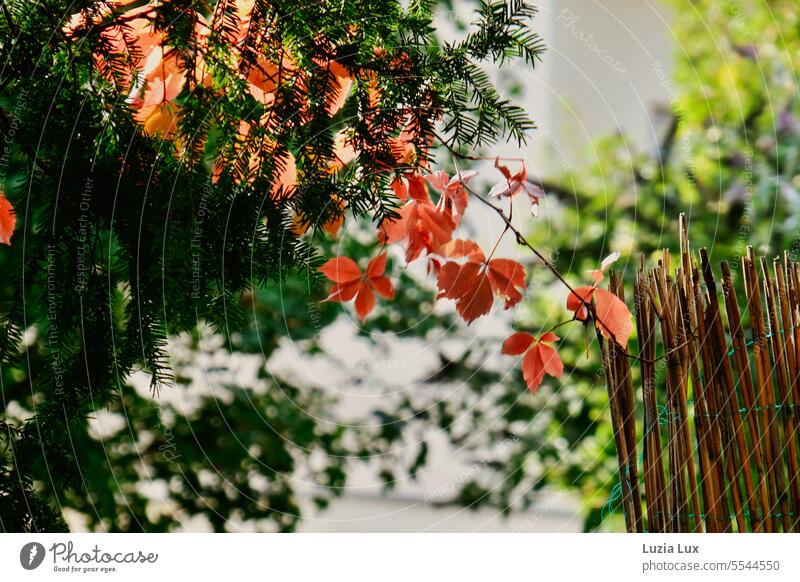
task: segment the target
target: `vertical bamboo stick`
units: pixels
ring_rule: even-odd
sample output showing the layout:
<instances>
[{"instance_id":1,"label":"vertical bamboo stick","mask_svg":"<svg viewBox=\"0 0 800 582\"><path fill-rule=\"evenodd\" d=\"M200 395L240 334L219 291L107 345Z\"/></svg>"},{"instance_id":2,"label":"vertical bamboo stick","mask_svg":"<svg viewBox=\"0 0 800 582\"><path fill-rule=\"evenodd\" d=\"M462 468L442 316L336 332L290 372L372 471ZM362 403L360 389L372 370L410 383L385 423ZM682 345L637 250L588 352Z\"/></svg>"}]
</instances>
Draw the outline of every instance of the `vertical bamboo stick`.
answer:
<instances>
[{"instance_id":1,"label":"vertical bamboo stick","mask_svg":"<svg viewBox=\"0 0 800 582\"><path fill-rule=\"evenodd\" d=\"M752 452L749 456L755 467L758 497L760 511L755 514L757 518L754 522L754 532L773 531L771 520L765 518L770 512L768 491L764 467L763 449L758 425L757 406L743 326L741 320L736 291L733 285L732 275L728 262L722 262L723 278L723 294L725 301L738 376L741 382L741 389L746 418L750 434L750 440ZM750 516L753 517L753 509Z\"/></svg>"},{"instance_id":2,"label":"vertical bamboo stick","mask_svg":"<svg viewBox=\"0 0 800 582\"><path fill-rule=\"evenodd\" d=\"M778 390L778 399L775 403L775 422L777 426L778 414L782 421L783 432L776 426L779 441L778 456L781 462L777 469L779 473L781 486L784 482L784 469L788 470L788 482L791 483L791 476L797 472L797 450L794 444L794 425L792 415L787 413L790 402L786 356L782 339L781 321L778 313L775 284L771 277L766 260L762 256L761 263L761 269L765 294L769 337L773 355L773 373L775 377ZM787 490L782 488L781 516L785 531L792 531L792 516L797 505L797 500L791 487ZM780 414L777 413L780 406Z\"/></svg>"},{"instance_id":3,"label":"vertical bamboo stick","mask_svg":"<svg viewBox=\"0 0 800 582\"><path fill-rule=\"evenodd\" d=\"M616 386L618 403L620 407L623 438L626 440L627 459L625 475L633 509L634 522L637 533L643 531L643 521L637 462L636 407L631 371L631 365L624 348L611 342L609 348L612 352L613 358L612 362L615 367ZM625 298L623 281L620 273L615 271L610 274L609 290L624 302Z\"/></svg>"},{"instance_id":4,"label":"vertical bamboo stick","mask_svg":"<svg viewBox=\"0 0 800 582\"><path fill-rule=\"evenodd\" d=\"M743 269L745 273L745 291L747 295L753 346L754 361L756 366L758 407L760 407L760 423L764 445L766 466L770 497L770 508L769 513L774 531L778 531L782 522L777 513L783 513L782 507L787 507L779 465L780 457L777 453L778 447L777 425L774 421L774 395L771 381L769 355L762 308L760 287L752 247L748 247L746 256L743 260Z\"/></svg>"},{"instance_id":5,"label":"vertical bamboo stick","mask_svg":"<svg viewBox=\"0 0 800 582\"><path fill-rule=\"evenodd\" d=\"M783 376L781 411L784 420L785 436L788 446L788 483L792 504L791 530L797 532L800 528L800 474L798 470L798 448L797 444L798 428L794 415L793 396L797 367L794 332L789 303L789 292L787 280L788 266L785 254L783 265L777 257L773 264L773 268L775 276L775 284L772 288L777 294L773 299L773 303L779 302L783 342L777 341L776 347L780 349L784 357L786 365Z\"/></svg>"},{"instance_id":6,"label":"vertical bamboo stick","mask_svg":"<svg viewBox=\"0 0 800 582\"><path fill-rule=\"evenodd\" d=\"M673 471L676 515L676 526L679 531L689 531L690 513L694 532L701 529L701 520L699 500L697 493L696 478L688 420L687 392L688 375L686 363L684 359L676 321L677 287L674 281L666 276L670 260L669 255L665 250L664 258L657 271L656 284L661 299L662 311L662 333L667 363L667 383L668 401L672 417L670 446L675 467Z\"/></svg>"},{"instance_id":7,"label":"vertical bamboo stick","mask_svg":"<svg viewBox=\"0 0 800 582\"><path fill-rule=\"evenodd\" d=\"M754 489L744 431L739 412L739 405L730 360L727 353L728 349L719 307L716 284L706 249L700 249L703 277L707 287L708 299L707 316L709 320L710 341L709 346L713 358L714 374L719 387L718 396L723 422L723 431L726 436L725 455L729 468L729 485L733 490L733 498L741 501L733 504L736 517L739 532L747 531L744 510L745 502L749 505L751 515L757 514ZM744 480L744 491L740 488Z\"/></svg>"},{"instance_id":8,"label":"vertical bamboo stick","mask_svg":"<svg viewBox=\"0 0 800 582\"><path fill-rule=\"evenodd\" d=\"M785 281L785 292L781 294L781 311L784 315L784 328L786 337L791 338L791 342L787 342L787 351L791 350L794 367L790 369L789 382L792 402L787 407L785 413L791 414L794 422L794 432L792 439L797 447L800 440L800 417L798 413L800 405L800 321L798 317L800 302L800 297L795 276L797 272L795 264L791 261L788 252L783 255L783 266ZM800 487L800 467L795 467L795 472L789 475L790 487L796 492ZM800 509L795 503L794 514L792 518L792 531L800 531Z\"/></svg>"},{"instance_id":9,"label":"vertical bamboo stick","mask_svg":"<svg viewBox=\"0 0 800 582\"><path fill-rule=\"evenodd\" d=\"M706 507L706 524L713 524L714 531L726 532L731 531L731 521L727 506L725 479L722 448L721 444L722 440L713 379L708 371L712 368L709 352L706 348L707 336L705 310L698 281L698 276L694 275L692 280L694 305L697 319L696 324L696 340L704 371L703 380L700 386L702 390L702 406L698 413L702 413L708 420L708 434L706 442L707 446L706 453L709 459L709 468L710 488L713 492L710 504Z\"/></svg>"},{"instance_id":10,"label":"vertical bamboo stick","mask_svg":"<svg viewBox=\"0 0 800 582\"><path fill-rule=\"evenodd\" d=\"M691 292L691 276L684 272L682 282L683 287L680 291L680 301L687 338L687 351L692 380L694 404L694 418L698 457L700 468L700 485L703 496L704 507L709 508L715 496L711 475L711 464L708 452L709 442L709 422L703 384L703 378L698 363L698 353L695 338L697 330L696 317L693 307L693 303L688 299ZM706 531L713 533L719 531L719 522L712 520L706 524Z\"/></svg>"},{"instance_id":11,"label":"vertical bamboo stick","mask_svg":"<svg viewBox=\"0 0 800 582\"><path fill-rule=\"evenodd\" d=\"M620 409L619 391L613 358L613 344L605 341L598 332L597 336L603 359L603 365L609 399L609 405L611 414L612 428L618 459L619 477L626 528L629 533L637 532L637 526L633 501L628 478L628 464L629 456L627 448L627 440L623 432L622 413Z\"/></svg>"},{"instance_id":12,"label":"vertical bamboo stick","mask_svg":"<svg viewBox=\"0 0 800 582\"><path fill-rule=\"evenodd\" d=\"M663 459L659 418L656 395L656 371L655 367L656 347L654 307L646 290L647 282L643 262L637 274L635 285L635 312L641 359L641 374L644 415L644 435L643 456L645 488L645 500L648 518L648 527L651 532L667 532L665 520L667 512L663 470Z\"/></svg>"}]
</instances>

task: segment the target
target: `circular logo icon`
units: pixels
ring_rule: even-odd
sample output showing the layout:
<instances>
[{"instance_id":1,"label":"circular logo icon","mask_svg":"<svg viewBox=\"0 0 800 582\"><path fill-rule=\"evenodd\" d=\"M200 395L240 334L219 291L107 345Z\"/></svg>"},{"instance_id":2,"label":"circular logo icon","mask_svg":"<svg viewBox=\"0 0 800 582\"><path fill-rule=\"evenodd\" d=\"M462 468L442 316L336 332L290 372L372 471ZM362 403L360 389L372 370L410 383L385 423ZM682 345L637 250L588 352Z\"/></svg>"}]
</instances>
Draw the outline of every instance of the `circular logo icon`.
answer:
<instances>
[{"instance_id":1,"label":"circular logo icon","mask_svg":"<svg viewBox=\"0 0 800 582\"><path fill-rule=\"evenodd\" d=\"M40 566L45 557L45 549L43 545L37 542L30 542L23 546L20 552L20 562L23 568L27 570L33 570Z\"/></svg>"}]
</instances>

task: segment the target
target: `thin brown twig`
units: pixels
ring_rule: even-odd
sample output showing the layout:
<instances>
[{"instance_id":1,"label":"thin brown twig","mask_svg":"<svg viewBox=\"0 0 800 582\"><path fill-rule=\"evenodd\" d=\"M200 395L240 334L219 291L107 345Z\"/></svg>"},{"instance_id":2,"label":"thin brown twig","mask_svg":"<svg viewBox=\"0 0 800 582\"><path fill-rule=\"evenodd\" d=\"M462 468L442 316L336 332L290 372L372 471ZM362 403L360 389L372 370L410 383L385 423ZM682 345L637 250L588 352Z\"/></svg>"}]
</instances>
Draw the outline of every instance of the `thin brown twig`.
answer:
<instances>
[{"instance_id":1,"label":"thin brown twig","mask_svg":"<svg viewBox=\"0 0 800 582\"><path fill-rule=\"evenodd\" d=\"M603 327L613 339L613 333L604 322L597 317L594 305L580 296L572 285L567 281L554 264L532 245L514 225L510 219L501 208L495 205L479 194L465 185L465 189L483 203L494 210L501 218L506 226L504 233L511 230L519 244L524 246L534 253L562 284L573 294L581 300L596 324ZM638 361L645 361L649 363L655 363L668 357L672 353L672 349L651 361L630 353L614 339L619 347L622 354L631 359ZM691 339L673 349L679 349L685 346ZM580 321L576 317L571 321Z\"/></svg>"}]
</instances>

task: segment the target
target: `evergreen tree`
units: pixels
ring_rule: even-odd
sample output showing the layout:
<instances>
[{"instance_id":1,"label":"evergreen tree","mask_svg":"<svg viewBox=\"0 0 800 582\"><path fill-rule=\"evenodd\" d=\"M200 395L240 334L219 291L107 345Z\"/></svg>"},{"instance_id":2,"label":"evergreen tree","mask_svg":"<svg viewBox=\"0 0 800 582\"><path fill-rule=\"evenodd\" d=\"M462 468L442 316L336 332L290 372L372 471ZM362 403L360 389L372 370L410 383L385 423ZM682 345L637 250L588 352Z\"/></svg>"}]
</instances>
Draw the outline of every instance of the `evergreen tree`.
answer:
<instances>
[{"instance_id":1,"label":"evergreen tree","mask_svg":"<svg viewBox=\"0 0 800 582\"><path fill-rule=\"evenodd\" d=\"M93 495L83 484L77 446L86 442L87 418L117 400L134 369L148 370L154 396L173 380L166 345L169 336L207 324L224 335L243 327L242 296L292 277L312 278L318 247L342 221L363 217L378 223L393 215L397 202L389 185L395 176L428 164L438 142L454 148L489 144L508 137L521 141L532 126L525 113L500 95L481 66L520 57L531 67L543 48L529 26L534 9L523 1L481 2L472 25L461 41L441 42L433 26L433 4L425 1L370 0L306 2L267 1L117 1L12 0L1 3L0 23L0 128L3 132L0 233L10 245L0 249L0 499L0 528L7 531L52 531L66 528L59 510L69 497ZM24 401L34 413L22 425L7 421L7 402Z\"/></svg>"}]
</instances>

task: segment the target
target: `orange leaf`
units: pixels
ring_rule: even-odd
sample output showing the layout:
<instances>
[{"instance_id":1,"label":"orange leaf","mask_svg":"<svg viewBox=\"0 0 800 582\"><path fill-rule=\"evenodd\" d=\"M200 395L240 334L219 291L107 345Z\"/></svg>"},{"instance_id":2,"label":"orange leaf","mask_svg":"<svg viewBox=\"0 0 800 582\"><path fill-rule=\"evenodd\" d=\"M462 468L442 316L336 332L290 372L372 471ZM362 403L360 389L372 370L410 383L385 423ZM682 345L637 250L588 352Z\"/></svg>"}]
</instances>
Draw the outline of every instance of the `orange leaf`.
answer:
<instances>
[{"instance_id":1,"label":"orange leaf","mask_svg":"<svg viewBox=\"0 0 800 582\"><path fill-rule=\"evenodd\" d=\"M376 292L386 299L391 300L395 298L395 292L390 280L386 277L378 277L369 279Z\"/></svg>"},{"instance_id":2,"label":"orange leaf","mask_svg":"<svg viewBox=\"0 0 800 582\"><path fill-rule=\"evenodd\" d=\"M143 126L144 132L149 135L158 135L168 139L173 136L177 128L177 121L179 112L179 108L175 105L168 102L145 106L136 113L135 117Z\"/></svg>"},{"instance_id":3,"label":"orange leaf","mask_svg":"<svg viewBox=\"0 0 800 582\"><path fill-rule=\"evenodd\" d=\"M413 142L413 137L410 131L404 130L399 137L393 138L389 138L389 148L395 160L396 164L400 166L412 164L416 153L416 149Z\"/></svg>"},{"instance_id":4,"label":"orange leaf","mask_svg":"<svg viewBox=\"0 0 800 582\"><path fill-rule=\"evenodd\" d=\"M406 202L408 198L408 188L400 177L394 179L390 185L397 198L403 202Z\"/></svg>"},{"instance_id":5,"label":"orange leaf","mask_svg":"<svg viewBox=\"0 0 800 582\"><path fill-rule=\"evenodd\" d=\"M478 173L471 171L456 174L451 179L445 171L442 170L425 176L426 181L434 188L441 192L441 196L437 205L442 212L450 216L456 225L459 224L463 216L469 200L468 192L466 188L466 183Z\"/></svg>"},{"instance_id":6,"label":"orange leaf","mask_svg":"<svg viewBox=\"0 0 800 582\"><path fill-rule=\"evenodd\" d=\"M342 169L359 155L352 143L344 133L340 132L334 137L334 143L333 158L329 165L329 171L334 172Z\"/></svg>"},{"instance_id":7,"label":"orange leaf","mask_svg":"<svg viewBox=\"0 0 800 582\"><path fill-rule=\"evenodd\" d=\"M605 272L621 255L617 252L613 252L602 261L599 269L589 271L595 284L576 288L567 298L567 308L575 313L575 318L585 322L590 314L586 304L594 301L594 316L596 326L603 336L623 347L626 346L633 329L631 313L625 303L612 293L597 286L604 278Z\"/></svg>"},{"instance_id":8,"label":"orange leaf","mask_svg":"<svg viewBox=\"0 0 800 582\"><path fill-rule=\"evenodd\" d=\"M558 340L558 336L557 336L551 332L547 332L540 337L540 341L547 342L559 341Z\"/></svg>"},{"instance_id":9,"label":"orange leaf","mask_svg":"<svg viewBox=\"0 0 800 582\"><path fill-rule=\"evenodd\" d=\"M322 230L327 233L333 238L336 239L339 231L344 222L344 215L340 214L330 219L322 225Z\"/></svg>"},{"instance_id":10,"label":"orange leaf","mask_svg":"<svg viewBox=\"0 0 800 582\"><path fill-rule=\"evenodd\" d=\"M479 317L488 313L491 309L494 297L491 286L485 272L474 277L474 284L469 287L456 303L456 310L468 325ZM477 270L480 267L474 263L468 263L464 266L464 270L473 267Z\"/></svg>"},{"instance_id":11,"label":"orange leaf","mask_svg":"<svg viewBox=\"0 0 800 582\"><path fill-rule=\"evenodd\" d=\"M443 245L441 250L444 255L451 258L466 258L472 262L483 263L485 260L485 256L478 244L471 240L467 239L454 239Z\"/></svg>"},{"instance_id":12,"label":"orange leaf","mask_svg":"<svg viewBox=\"0 0 800 582\"><path fill-rule=\"evenodd\" d=\"M522 298L521 290L525 288L525 274L523 266L513 260L497 259L484 263L484 255L480 248L474 241L457 239L443 245L442 250L445 255L454 258L466 258L467 262L463 264L450 260L438 269L437 285L440 290L438 298L447 298L456 300L456 309L468 323L476 318L489 312L495 295L505 300L505 308L507 309L519 302Z\"/></svg>"},{"instance_id":13,"label":"orange leaf","mask_svg":"<svg viewBox=\"0 0 800 582\"><path fill-rule=\"evenodd\" d=\"M554 334L549 332L538 338L528 333L522 332L516 332L506 339L501 352L508 355L517 355L524 354L522 366L523 376L530 391L534 394L547 374L557 378L563 376L563 364L556 350L545 342L557 341L558 337Z\"/></svg>"},{"instance_id":14,"label":"orange leaf","mask_svg":"<svg viewBox=\"0 0 800 582\"><path fill-rule=\"evenodd\" d=\"M462 266L454 262L448 262L440 267L437 279L437 285L440 291L438 298L445 298L456 299L460 297L463 292L464 285L460 285L458 281Z\"/></svg>"},{"instance_id":15,"label":"orange leaf","mask_svg":"<svg viewBox=\"0 0 800 582\"><path fill-rule=\"evenodd\" d=\"M370 261L364 274L353 260L347 257L337 257L326 262L319 269L327 278L336 283L326 301L337 302L346 302L355 298L355 310L362 322L374 308L376 304L375 292L387 299L394 299L395 292L390 280L385 275L387 257L386 253L381 253Z\"/></svg>"},{"instance_id":16,"label":"orange leaf","mask_svg":"<svg viewBox=\"0 0 800 582\"><path fill-rule=\"evenodd\" d=\"M411 175L407 177L408 185L408 193L411 198L418 201L427 202L431 202L426 182L425 182L424 178L418 175Z\"/></svg>"},{"instance_id":17,"label":"orange leaf","mask_svg":"<svg viewBox=\"0 0 800 582\"><path fill-rule=\"evenodd\" d=\"M544 343L544 337L536 347L539 349L545 372L553 377L558 378L562 376L564 370L563 363L557 351L552 347Z\"/></svg>"},{"instance_id":18,"label":"orange leaf","mask_svg":"<svg viewBox=\"0 0 800 582\"><path fill-rule=\"evenodd\" d=\"M387 255L385 252L370 260L366 270L367 276L371 278L378 277L382 276L385 271L386 265Z\"/></svg>"},{"instance_id":19,"label":"orange leaf","mask_svg":"<svg viewBox=\"0 0 800 582\"><path fill-rule=\"evenodd\" d=\"M383 275L385 271L387 256L385 252L371 260L367 267L366 274L374 290L383 297L390 300L394 298L395 292L393 287L389 279Z\"/></svg>"},{"instance_id":20,"label":"orange leaf","mask_svg":"<svg viewBox=\"0 0 800 582\"><path fill-rule=\"evenodd\" d=\"M144 95L144 106L159 105L166 102L173 102L181 92L185 81L185 73L180 72L167 75L166 79L159 77L155 77L151 80L149 80Z\"/></svg>"},{"instance_id":21,"label":"orange leaf","mask_svg":"<svg viewBox=\"0 0 800 582\"><path fill-rule=\"evenodd\" d=\"M595 286L583 286L575 288L573 293L572 291L568 297L566 305L568 310L572 311L577 319L584 322L588 317L588 310L585 303L591 303L595 290Z\"/></svg>"},{"instance_id":22,"label":"orange leaf","mask_svg":"<svg viewBox=\"0 0 800 582\"><path fill-rule=\"evenodd\" d=\"M532 393L536 392L544 379L545 373L557 378L563 376L563 364L556 350L549 346L541 342L529 349L522 363L523 376L529 389Z\"/></svg>"},{"instance_id":23,"label":"orange leaf","mask_svg":"<svg viewBox=\"0 0 800 582\"><path fill-rule=\"evenodd\" d=\"M286 151L281 154L276 156L280 161L276 166L273 175L270 193L270 197L273 199L293 194L297 187L297 171L296 160L291 152Z\"/></svg>"},{"instance_id":24,"label":"orange leaf","mask_svg":"<svg viewBox=\"0 0 800 582\"><path fill-rule=\"evenodd\" d=\"M484 315L490 311L494 298L491 285L482 264L468 262L462 265L454 262L448 262L440 270L437 282L440 291L439 298L447 298L456 300L456 310L468 324L478 317Z\"/></svg>"},{"instance_id":25,"label":"orange leaf","mask_svg":"<svg viewBox=\"0 0 800 582\"><path fill-rule=\"evenodd\" d=\"M594 299L595 304L594 308L596 320L595 324L602 335L622 346L626 346L633 329L631 320L632 316L627 306L613 293L595 286L577 287L567 300L567 308L575 313L575 318L581 321L587 321L589 313L584 301L590 302Z\"/></svg>"},{"instance_id":26,"label":"orange leaf","mask_svg":"<svg viewBox=\"0 0 800 582\"><path fill-rule=\"evenodd\" d=\"M521 291L525 289L525 271L523 266L519 263L515 261L507 259L495 259L488 262L487 271L490 283L495 294L505 300L505 310L515 305L522 299L522 295Z\"/></svg>"},{"instance_id":27,"label":"orange leaf","mask_svg":"<svg viewBox=\"0 0 800 582\"><path fill-rule=\"evenodd\" d=\"M419 182L412 182L413 188L409 189L409 194L412 199L398 211L399 218L394 220L388 219L384 220L379 230L379 242L387 244L403 240L407 240L406 259L409 263L418 258L424 250L428 252L436 252L452 238L452 232L455 226L451 218L441 213L427 197L427 191L420 190L426 186L423 180L420 187Z\"/></svg>"},{"instance_id":28,"label":"orange leaf","mask_svg":"<svg viewBox=\"0 0 800 582\"><path fill-rule=\"evenodd\" d=\"M343 106L348 96L353 83L352 77L349 71L343 66L335 61L332 60L327 63L329 89L331 96L327 105L328 113L332 116L336 114Z\"/></svg>"},{"instance_id":29,"label":"orange leaf","mask_svg":"<svg viewBox=\"0 0 800 582\"><path fill-rule=\"evenodd\" d=\"M13 207L6 197L0 192L0 243L3 244L10 245L13 234L16 224L16 215Z\"/></svg>"},{"instance_id":30,"label":"orange leaf","mask_svg":"<svg viewBox=\"0 0 800 582\"><path fill-rule=\"evenodd\" d=\"M502 347L502 353L506 355L519 355L525 352L530 346L536 338L531 334L524 332L517 332L505 340Z\"/></svg>"},{"instance_id":31,"label":"orange leaf","mask_svg":"<svg viewBox=\"0 0 800 582\"><path fill-rule=\"evenodd\" d=\"M597 326L601 333L607 338L614 341L622 347L626 346L633 329L632 316L626 304L610 291L598 288L595 292L595 311L598 322Z\"/></svg>"},{"instance_id":32,"label":"orange leaf","mask_svg":"<svg viewBox=\"0 0 800 582\"><path fill-rule=\"evenodd\" d=\"M439 170L425 176L425 180L434 188L438 190L442 191L446 188L449 181L449 176L445 170Z\"/></svg>"},{"instance_id":33,"label":"orange leaf","mask_svg":"<svg viewBox=\"0 0 800 582\"><path fill-rule=\"evenodd\" d=\"M376 302L373 290L370 284L363 282L361 284L356 297L355 304L356 313L362 321L366 319L367 315L371 312L374 307Z\"/></svg>"},{"instance_id":34,"label":"orange leaf","mask_svg":"<svg viewBox=\"0 0 800 582\"><path fill-rule=\"evenodd\" d=\"M344 302L352 300L356 296L361 284L360 280L357 280L340 283L334 286L329 296L324 301L337 302Z\"/></svg>"},{"instance_id":35,"label":"orange leaf","mask_svg":"<svg viewBox=\"0 0 800 582\"><path fill-rule=\"evenodd\" d=\"M328 261L318 269L322 274L335 283L344 283L355 280L360 278L362 273L357 264L351 259L347 257L338 257Z\"/></svg>"},{"instance_id":36,"label":"orange leaf","mask_svg":"<svg viewBox=\"0 0 800 582\"><path fill-rule=\"evenodd\" d=\"M515 174L511 174L510 170L506 166L499 164L499 157L495 162L495 167L504 175L505 179L492 187L488 194L489 196L501 198L514 196L523 190L523 186L527 179L527 171L524 162L522 162L520 168Z\"/></svg>"},{"instance_id":37,"label":"orange leaf","mask_svg":"<svg viewBox=\"0 0 800 582\"><path fill-rule=\"evenodd\" d=\"M602 261L599 269L589 271L592 277L594 284L598 285L604 278L605 271L617 260L621 257L619 252L613 252Z\"/></svg>"}]
</instances>

